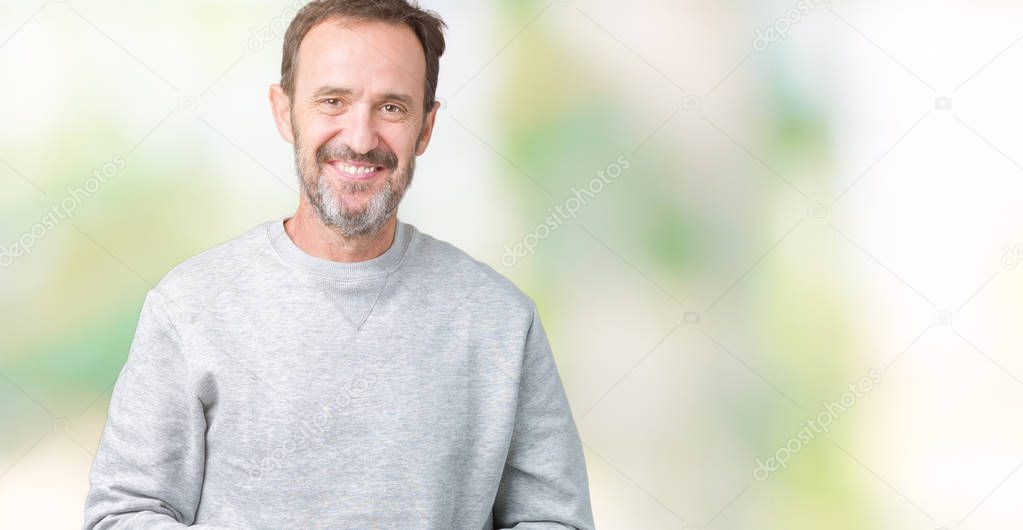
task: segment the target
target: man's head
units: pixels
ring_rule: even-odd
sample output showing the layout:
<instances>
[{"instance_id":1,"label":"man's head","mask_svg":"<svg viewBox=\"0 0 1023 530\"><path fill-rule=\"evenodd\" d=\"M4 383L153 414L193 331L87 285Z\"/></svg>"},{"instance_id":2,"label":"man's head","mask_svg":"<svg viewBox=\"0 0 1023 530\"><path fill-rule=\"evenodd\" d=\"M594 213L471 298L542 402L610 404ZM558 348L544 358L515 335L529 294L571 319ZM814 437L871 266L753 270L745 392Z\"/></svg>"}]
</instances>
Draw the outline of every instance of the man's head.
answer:
<instances>
[{"instance_id":1,"label":"man's head","mask_svg":"<svg viewBox=\"0 0 1023 530\"><path fill-rule=\"evenodd\" d=\"M296 163L304 198L325 224L338 229L347 236L372 235L393 216L413 177L416 157L424 153L431 137L437 110L435 95L439 73L439 59L445 50L444 23L437 15L401 0L317 0L306 5L292 22L285 36L281 83L271 88L271 101L277 126L283 137L295 146Z\"/></svg>"}]
</instances>

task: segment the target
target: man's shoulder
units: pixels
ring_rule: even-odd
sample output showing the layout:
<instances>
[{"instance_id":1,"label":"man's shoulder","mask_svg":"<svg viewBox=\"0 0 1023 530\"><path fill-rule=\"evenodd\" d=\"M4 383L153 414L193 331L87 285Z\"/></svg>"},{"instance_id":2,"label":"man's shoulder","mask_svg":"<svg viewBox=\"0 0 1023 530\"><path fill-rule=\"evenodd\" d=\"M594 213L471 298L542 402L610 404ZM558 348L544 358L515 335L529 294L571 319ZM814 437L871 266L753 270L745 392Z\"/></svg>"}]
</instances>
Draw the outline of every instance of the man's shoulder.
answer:
<instances>
[{"instance_id":1,"label":"man's shoulder","mask_svg":"<svg viewBox=\"0 0 1023 530\"><path fill-rule=\"evenodd\" d=\"M534 304L532 298L506 276L488 264L475 258L466 251L447 241L417 230L419 251L414 261L405 265L421 271L445 293L460 293L465 302L481 302L492 307L496 306L532 315Z\"/></svg>"},{"instance_id":2,"label":"man's shoulder","mask_svg":"<svg viewBox=\"0 0 1023 530\"><path fill-rule=\"evenodd\" d=\"M157 284L154 288L163 298L178 302L201 299L208 294L215 293L219 288L229 283L270 249L267 228L269 222L262 222L227 240L213 246L181 262L170 269Z\"/></svg>"}]
</instances>

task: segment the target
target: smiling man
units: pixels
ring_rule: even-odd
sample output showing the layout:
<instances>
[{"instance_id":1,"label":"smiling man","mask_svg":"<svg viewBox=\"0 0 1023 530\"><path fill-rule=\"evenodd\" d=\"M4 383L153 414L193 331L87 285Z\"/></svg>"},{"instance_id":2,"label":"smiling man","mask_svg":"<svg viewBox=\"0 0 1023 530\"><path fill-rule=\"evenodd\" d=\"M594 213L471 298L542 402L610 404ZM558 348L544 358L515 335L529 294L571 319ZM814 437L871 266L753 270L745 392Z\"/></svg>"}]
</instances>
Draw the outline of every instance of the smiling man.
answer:
<instances>
[{"instance_id":1,"label":"smiling man","mask_svg":"<svg viewBox=\"0 0 1023 530\"><path fill-rule=\"evenodd\" d=\"M128 358L117 379L91 474L84 528L268 528L591 529L593 525L582 447L547 338L533 300L488 266L396 217L398 206L412 180L416 158L427 150L439 105L435 100L440 58L445 48L442 19L403 0L320 0L303 7L285 36L281 83L269 92L274 118L282 138L293 144L301 191L296 214L267 222L174 268L146 296Z\"/></svg>"}]
</instances>

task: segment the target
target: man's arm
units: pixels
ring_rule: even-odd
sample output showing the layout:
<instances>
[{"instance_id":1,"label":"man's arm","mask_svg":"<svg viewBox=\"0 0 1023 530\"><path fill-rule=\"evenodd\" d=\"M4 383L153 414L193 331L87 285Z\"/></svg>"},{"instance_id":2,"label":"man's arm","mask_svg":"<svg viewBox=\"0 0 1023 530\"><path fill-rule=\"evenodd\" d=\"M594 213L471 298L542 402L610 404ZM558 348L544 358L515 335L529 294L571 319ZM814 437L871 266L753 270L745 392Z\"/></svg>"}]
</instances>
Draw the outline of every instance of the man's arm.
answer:
<instances>
[{"instance_id":1,"label":"man's arm","mask_svg":"<svg viewBox=\"0 0 1023 530\"><path fill-rule=\"evenodd\" d=\"M581 443L546 335L534 304L532 322L526 339L515 424L510 447L494 506L494 527L527 530L576 528L583 530L593 529L587 474Z\"/></svg>"},{"instance_id":2,"label":"man's arm","mask_svg":"<svg viewBox=\"0 0 1023 530\"><path fill-rule=\"evenodd\" d=\"M201 401L189 391L190 383L178 333L161 305L164 299L151 290L144 303L128 357L114 386L107 419L90 473L90 489L85 504L85 530L140 528L178 529L185 528L194 521L204 475L205 457L205 418Z\"/></svg>"}]
</instances>

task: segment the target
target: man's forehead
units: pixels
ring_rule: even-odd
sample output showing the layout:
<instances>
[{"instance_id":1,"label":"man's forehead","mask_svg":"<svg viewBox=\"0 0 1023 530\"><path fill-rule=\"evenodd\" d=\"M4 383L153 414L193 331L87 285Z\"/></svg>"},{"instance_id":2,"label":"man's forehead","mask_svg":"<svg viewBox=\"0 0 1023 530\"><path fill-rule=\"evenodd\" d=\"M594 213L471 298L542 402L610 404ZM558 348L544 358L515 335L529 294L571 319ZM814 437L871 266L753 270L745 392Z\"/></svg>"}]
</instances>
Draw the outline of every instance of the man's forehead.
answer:
<instances>
[{"instance_id":1,"label":"man's forehead","mask_svg":"<svg viewBox=\"0 0 1023 530\"><path fill-rule=\"evenodd\" d=\"M400 86L422 85L425 80L425 56L421 45L414 32L407 25L373 21L355 21L336 19L319 24L309 31L300 46L298 56L298 79L305 77L318 88L319 83L309 78L344 77L360 74L368 74L383 81Z\"/></svg>"}]
</instances>

